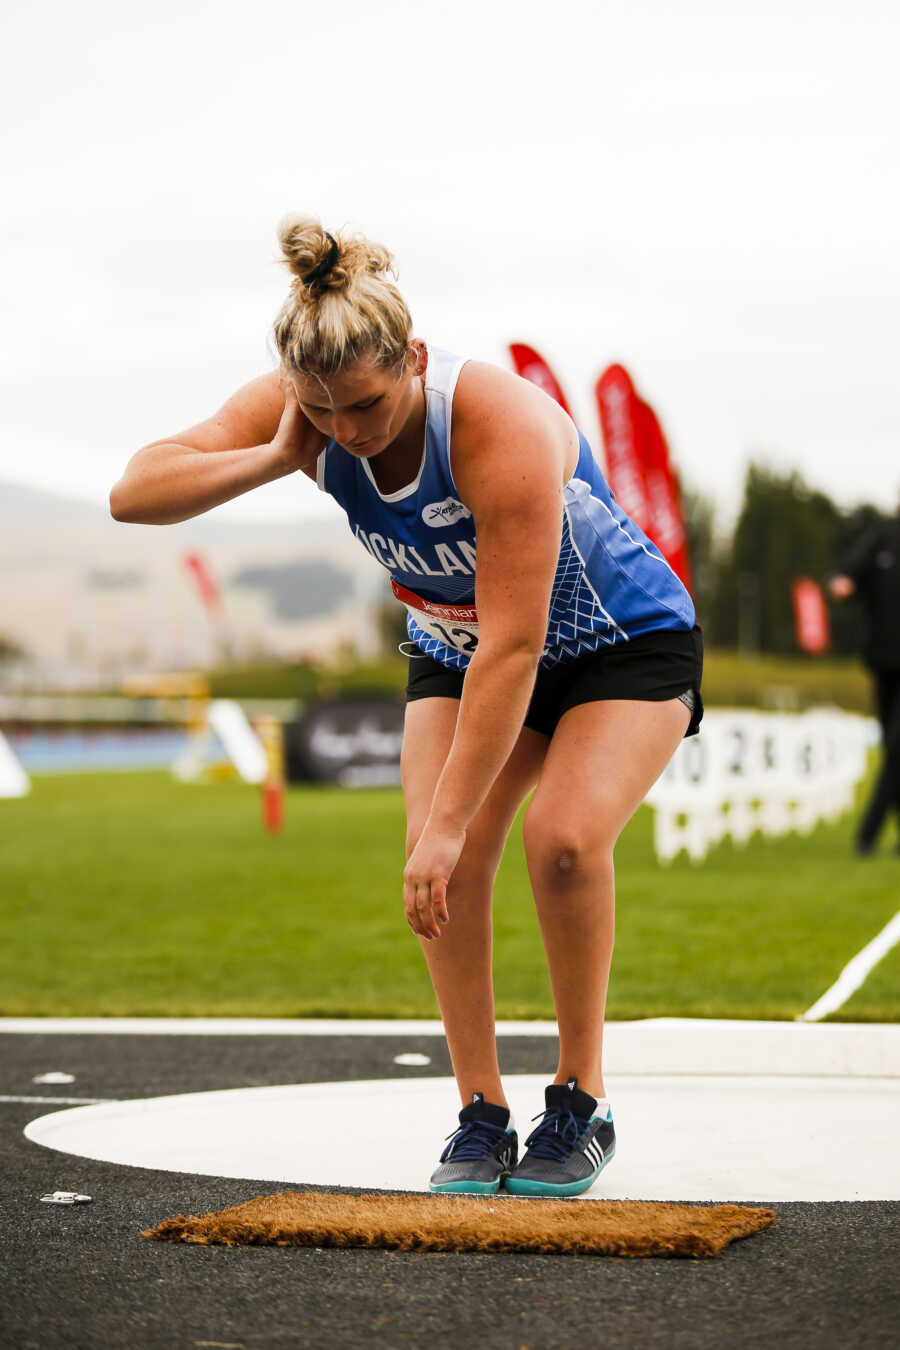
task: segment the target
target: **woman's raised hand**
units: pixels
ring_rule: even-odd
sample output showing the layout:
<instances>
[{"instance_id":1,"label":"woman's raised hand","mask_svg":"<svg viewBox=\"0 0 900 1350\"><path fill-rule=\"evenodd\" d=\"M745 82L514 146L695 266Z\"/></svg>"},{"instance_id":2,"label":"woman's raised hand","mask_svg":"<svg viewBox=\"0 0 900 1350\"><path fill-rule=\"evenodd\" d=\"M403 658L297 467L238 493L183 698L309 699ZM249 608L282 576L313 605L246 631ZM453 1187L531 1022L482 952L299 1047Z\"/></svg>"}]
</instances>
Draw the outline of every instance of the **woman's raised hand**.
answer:
<instances>
[{"instance_id":1,"label":"woman's raised hand","mask_svg":"<svg viewBox=\"0 0 900 1350\"><path fill-rule=\"evenodd\" d=\"M313 464L328 442L328 436L317 430L301 410L293 385L286 376L282 376L281 385L285 398L284 408L279 425L271 443L285 467L286 473L304 469Z\"/></svg>"}]
</instances>

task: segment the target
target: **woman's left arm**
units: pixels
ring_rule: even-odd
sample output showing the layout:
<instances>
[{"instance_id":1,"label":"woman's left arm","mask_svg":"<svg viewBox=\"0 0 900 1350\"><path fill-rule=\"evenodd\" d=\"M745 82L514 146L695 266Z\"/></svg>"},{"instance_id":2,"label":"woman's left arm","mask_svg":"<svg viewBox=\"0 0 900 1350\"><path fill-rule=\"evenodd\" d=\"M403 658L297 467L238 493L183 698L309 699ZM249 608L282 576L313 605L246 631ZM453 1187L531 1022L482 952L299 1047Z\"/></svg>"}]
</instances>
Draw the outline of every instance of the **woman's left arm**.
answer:
<instances>
[{"instance_id":1,"label":"woman's left arm","mask_svg":"<svg viewBox=\"0 0 900 1350\"><path fill-rule=\"evenodd\" d=\"M545 641L552 586L561 542L564 479L577 439L572 422L552 400L527 382L491 366L471 362L463 368L453 407L453 473L461 498L472 513L476 527L477 559L475 587L480 639L466 672L455 736L433 798L429 817L404 872L404 904L412 930L428 940L440 936L440 924L448 921L446 888L465 841L466 829L510 755L521 731Z\"/></svg>"}]
</instances>

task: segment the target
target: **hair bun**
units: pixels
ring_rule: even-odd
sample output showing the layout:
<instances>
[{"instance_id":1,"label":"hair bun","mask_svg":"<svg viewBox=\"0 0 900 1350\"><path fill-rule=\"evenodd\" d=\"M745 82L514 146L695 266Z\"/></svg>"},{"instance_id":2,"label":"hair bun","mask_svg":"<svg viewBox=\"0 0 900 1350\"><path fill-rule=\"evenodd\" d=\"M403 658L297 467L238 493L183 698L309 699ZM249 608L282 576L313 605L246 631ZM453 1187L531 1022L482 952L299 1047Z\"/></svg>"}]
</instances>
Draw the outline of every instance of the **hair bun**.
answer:
<instances>
[{"instance_id":1,"label":"hair bun","mask_svg":"<svg viewBox=\"0 0 900 1350\"><path fill-rule=\"evenodd\" d=\"M362 353L371 354L379 365L395 366L406 358L412 323L404 300L386 274L392 270L393 258L386 248L359 235L346 232L330 235L314 217L293 213L283 217L276 229L284 260L295 279L273 332L282 362L290 368L329 374L346 367Z\"/></svg>"},{"instance_id":2,"label":"hair bun","mask_svg":"<svg viewBox=\"0 0 900 1350\"><path fill-rule=\"evenodd\" d=\"M325 279L333 270L339 258L339 245L333 236L326 231L326 237L329 247L328 253L324 259L315 265L312 271L302 277L303 284L309 287L314 283Z\"/></svg>"},{"instance_id":3,"label":"hair bun","mask_svg":"<svg viewBox=\"0 0 900 1350\"><path fill-rule=\"evenodd\" d=\"M284 216L278 227L278 236L284 260L296 278L307 286L311 286L320 291L333 287L340 288L346 286L348 279L347 270L341 267L339 276L334 275L341 260L341 242L325 231L320 222L312 217L296 214Z\"/></svg>"}]
</instances>

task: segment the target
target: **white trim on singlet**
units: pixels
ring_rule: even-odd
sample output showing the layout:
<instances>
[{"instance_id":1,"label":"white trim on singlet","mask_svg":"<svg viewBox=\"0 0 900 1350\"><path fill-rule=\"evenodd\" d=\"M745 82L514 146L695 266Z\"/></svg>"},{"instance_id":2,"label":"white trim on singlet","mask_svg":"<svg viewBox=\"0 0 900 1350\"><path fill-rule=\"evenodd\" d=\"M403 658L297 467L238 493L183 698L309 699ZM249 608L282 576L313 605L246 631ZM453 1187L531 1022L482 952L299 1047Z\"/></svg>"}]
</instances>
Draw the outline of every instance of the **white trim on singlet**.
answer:
<instances>
[{"instance_id":1,"label":"white trim on singlet","mask_svg":"<svg viewBox=\"0 0 900 1350\"><path fill-rule=\"evenodd\" d=\"M463 367L470 358L463 358L458 360L451 372L447 388L443 390L432 388L431 392L439 395L444 399L445 407L446 440L445 449L448 475L454 492L459 497L452 466L451 449L453 400L459 376ZM426 400L428 395L428 387L426 382Z\"/></svg>"},{"instance_id":2,"label":"white trim on singlet","mask_svg":"<svg viewBox=\"0 0 900 1350\"><path fill-rule=\"evenodd\" d=\"M427 430L426 432L426 442L423 446L421 459L417 473L413 481L392 493L386 494L381 492L375 479L368 459L363 458L361 462L365 473L378 496L383 502L390 503L402 500L417 492L425 466L427 455Z\"/></svg>"},{"instance_id":3,"label":"white trim on singlet","mask_svg":"<svg viewBox=\"0 0 900 1350\"><path fill-rule=\"evenodd\" d=\"M654 553L643 543L629 534L620 521L618 521L607 504L598 497L591 499L597 502L607 513L613 521L619 531L633 544L640 548L646 556L656 562L662 563L665 568L677 577L671 565L661 553Z\"/></svg>"},{"instance_id":4,"label":"white trim on singlet","mask_svg":"<svg viewBox=\"0 0 900 1350\"><path fill-rule=\"evenodd\" d=\"M326 463L327 447L317 456L316 465L316 482L319 489L324 492L327 492L325 481Z\"/></svg>"}]
</instances>

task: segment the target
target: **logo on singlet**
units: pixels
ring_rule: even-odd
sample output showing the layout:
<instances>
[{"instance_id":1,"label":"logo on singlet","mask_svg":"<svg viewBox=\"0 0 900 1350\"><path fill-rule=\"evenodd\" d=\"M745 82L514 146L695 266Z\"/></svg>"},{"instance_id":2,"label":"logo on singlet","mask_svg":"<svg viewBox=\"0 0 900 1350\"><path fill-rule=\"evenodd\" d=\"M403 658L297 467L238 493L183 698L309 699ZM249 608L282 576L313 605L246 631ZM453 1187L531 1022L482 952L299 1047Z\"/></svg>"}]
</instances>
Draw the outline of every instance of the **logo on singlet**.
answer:
<instances>
[{"instance_id":1,"label":"logo on singlet","mask_svg":"<svg viewBox=\"0 0 900 1350\"><path fill-rule=\"evenodd\" d=\"M422 509L421 517L425 524L433 528L438 528L450 525L461 519L469 518L472 514L461 502L453 498L447 498L440 502L435 502L428 504Z\"/></svg>"}]
</instances>

